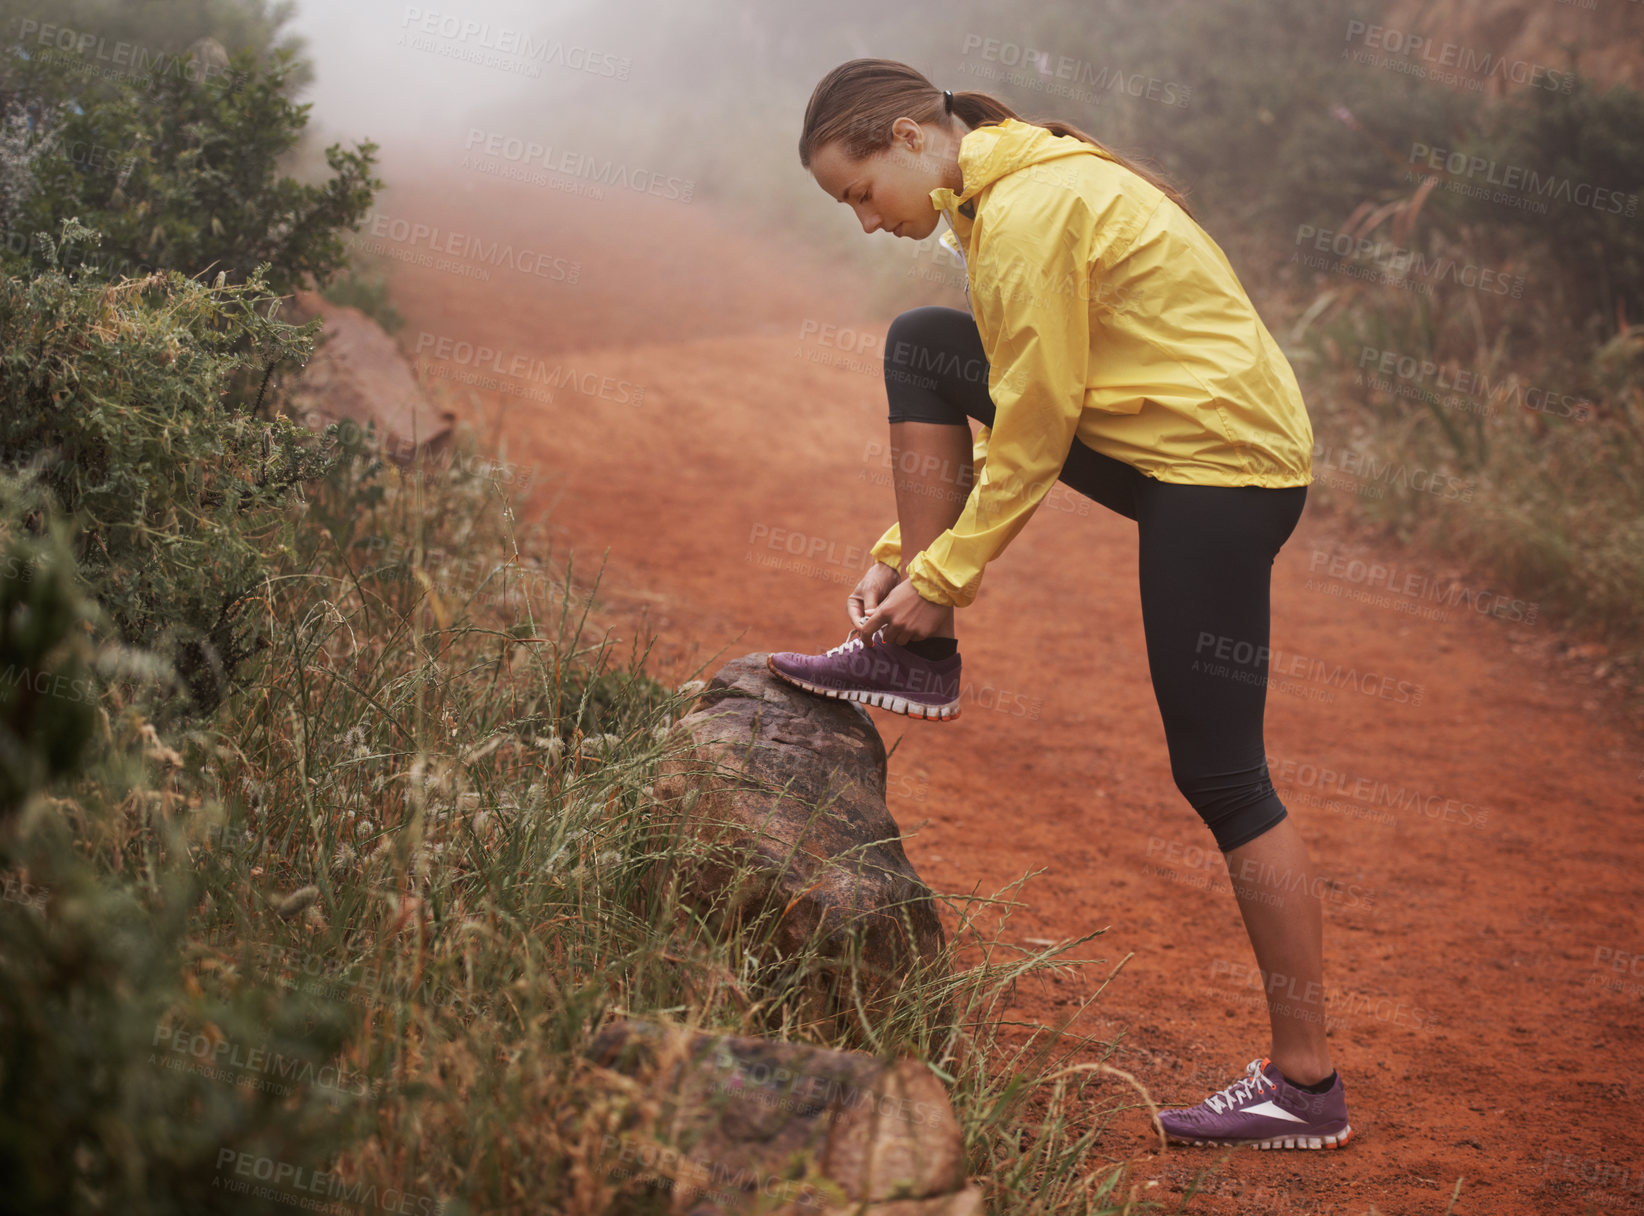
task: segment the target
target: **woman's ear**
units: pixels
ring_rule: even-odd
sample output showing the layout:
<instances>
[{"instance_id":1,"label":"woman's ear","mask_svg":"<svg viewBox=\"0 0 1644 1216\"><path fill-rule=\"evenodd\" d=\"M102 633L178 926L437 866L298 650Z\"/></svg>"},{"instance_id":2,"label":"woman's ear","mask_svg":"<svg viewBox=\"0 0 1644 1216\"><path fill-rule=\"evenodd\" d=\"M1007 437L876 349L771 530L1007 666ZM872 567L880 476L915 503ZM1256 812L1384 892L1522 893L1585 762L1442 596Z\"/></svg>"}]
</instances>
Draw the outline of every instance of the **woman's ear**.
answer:
<instances>
[{"instance_id":1,"label":"woman's ear","mask_svg":"<svg viewBox=\"0 0 1644 1216\"><path fill-rule=\"evenodd\" d=\"M921 151L924 141L924 131L918 122L907 117L899 117L893 123L891 130L892 141L904 143L912 152Z\"/></svg>"}]
</instances>

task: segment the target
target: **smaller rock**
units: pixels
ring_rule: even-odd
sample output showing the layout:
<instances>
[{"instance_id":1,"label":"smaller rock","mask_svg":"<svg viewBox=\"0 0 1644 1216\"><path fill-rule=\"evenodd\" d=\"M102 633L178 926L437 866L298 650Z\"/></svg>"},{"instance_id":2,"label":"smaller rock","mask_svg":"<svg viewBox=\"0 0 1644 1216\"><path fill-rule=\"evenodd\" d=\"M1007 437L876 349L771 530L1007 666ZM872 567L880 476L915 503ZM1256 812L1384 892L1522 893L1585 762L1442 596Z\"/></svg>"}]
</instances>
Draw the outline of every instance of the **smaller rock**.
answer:
<instances>
[{"instance_id":1,"label":"smaller rock","mask_svg":"<svg viewBox=\"0 0 1644 1216\"><path fill-rule=\"evenodd\" d=\"M420 448L439 452L450 439L454 416L436 409L427 399L397 343L361 310L325 301L317 292L295 291L283 319L300 325L320 314L324 319L320 341L290 390L288 411L316 431L338 421L352 423L363 431L373 423L386 454L397 462L411 464Z\"/></svg>"},{"instance_id":2,"label":"smaller rock","mask_svg":"<svg viewBox=\"0 0 1644 1216\"><path fill-rule=\"evenodd\" d=\"M871 1055L753 1037L709 1034L635 1019L608 1024L596 1036L587 1053L599 1064L650 1085L662 1108L652 1135L665 1138L674 1151L658 1153L627 1145L614 1149L615 1169L631 1169L641 1160L671 1162L672 1216L715 1216L752 1210L757 1198L782 1197L776 1212L795 1216L981 1216L981 1192L968 1185L961 1130L940 1079L918 1060L882 1061Z\"/></svg>"}]
</instances>

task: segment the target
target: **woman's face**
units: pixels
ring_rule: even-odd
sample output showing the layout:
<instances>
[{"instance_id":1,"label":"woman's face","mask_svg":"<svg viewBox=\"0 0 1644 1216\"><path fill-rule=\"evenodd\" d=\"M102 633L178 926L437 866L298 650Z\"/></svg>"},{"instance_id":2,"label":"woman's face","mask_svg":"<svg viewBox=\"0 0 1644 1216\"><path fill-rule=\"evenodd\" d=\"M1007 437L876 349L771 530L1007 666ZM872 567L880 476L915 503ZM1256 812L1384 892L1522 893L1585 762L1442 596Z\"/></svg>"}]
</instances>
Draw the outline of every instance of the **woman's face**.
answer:
<instances>
[{"instance_id":1,"label":"woman's face","mask_svg":"<svg viewBox=\"0 0 1644 1216\"><path fill-rule=\"evenodd\" d=\"M833 198L852 207L865 232L888 231L897 236L920 240L932 234L941 216L931 203L930 191L946 186L958 190L961 182L957 159L958 135L899 117L893 125L891 145L861 160L851 160L837 139L817 150L811 158L811 171L818 184Z\"/></svg>"}]
</instances>

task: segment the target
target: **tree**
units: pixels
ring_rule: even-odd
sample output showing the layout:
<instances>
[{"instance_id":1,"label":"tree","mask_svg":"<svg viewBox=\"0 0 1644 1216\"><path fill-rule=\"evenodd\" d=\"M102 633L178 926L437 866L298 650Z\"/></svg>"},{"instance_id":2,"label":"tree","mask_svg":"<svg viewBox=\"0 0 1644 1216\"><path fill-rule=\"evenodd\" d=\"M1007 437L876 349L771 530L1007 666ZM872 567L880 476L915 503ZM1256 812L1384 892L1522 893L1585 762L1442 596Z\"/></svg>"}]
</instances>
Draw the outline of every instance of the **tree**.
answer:
<instances>
[{"instance_id":1,"label":"tree","mask_svg":"<svg viewBox=\"0 0 1644 1216\"><path fill-rule=\"evenodd\" d=\"M72 217L104 234L97 261L77 268L106 277L175 268L186 275L225 272L230 283L245 283L256 265L268 264L267 285L285 295L310 276L321 285L347 262L338 228L356 228L382 183L371 174L377 146L369 140L349 152L334 144L325 153L334 177L320 185L305 185L279 173L278 160L298 139L310 107L293 103L287 94L294 61L284 49L259 68L250 50L241 50L219 71L207 71L200 53L140 86L131 80L88 95L83 104L61 64L28 64L14 73L6 118L14 138L24 124L30 135L9 158L10 171L0 175L0 201L11 213L2 259L14 273L38 262L38 236Z\"/></svg>"}]
</instances>

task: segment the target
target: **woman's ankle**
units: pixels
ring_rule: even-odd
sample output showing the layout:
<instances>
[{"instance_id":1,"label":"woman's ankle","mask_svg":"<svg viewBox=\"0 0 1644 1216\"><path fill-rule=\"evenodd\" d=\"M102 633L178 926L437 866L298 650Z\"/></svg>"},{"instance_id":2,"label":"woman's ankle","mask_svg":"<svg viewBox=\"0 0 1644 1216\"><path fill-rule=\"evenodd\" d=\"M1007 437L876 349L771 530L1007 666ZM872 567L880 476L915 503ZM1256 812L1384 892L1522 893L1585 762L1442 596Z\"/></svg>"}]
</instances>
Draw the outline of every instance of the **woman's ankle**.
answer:
<instances>
[{"instance_id":1,"label":"woman's ankle","mask_svg":"<svg viewBox=\"0 0 1644 1216\"><path fill-rule=\"evenodd\" d=\"M957 640L952 637L946 637L939 634L934 634L926 638L906 643L904 648L921 658L935 662L943 661L957 653Z\"/></svg>"}]
</instances>

